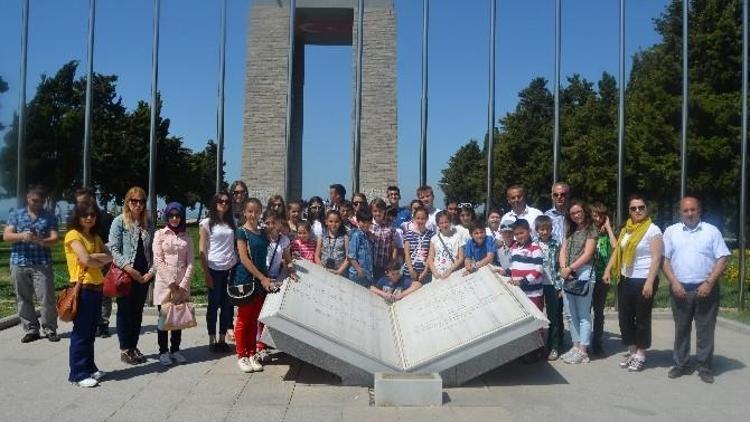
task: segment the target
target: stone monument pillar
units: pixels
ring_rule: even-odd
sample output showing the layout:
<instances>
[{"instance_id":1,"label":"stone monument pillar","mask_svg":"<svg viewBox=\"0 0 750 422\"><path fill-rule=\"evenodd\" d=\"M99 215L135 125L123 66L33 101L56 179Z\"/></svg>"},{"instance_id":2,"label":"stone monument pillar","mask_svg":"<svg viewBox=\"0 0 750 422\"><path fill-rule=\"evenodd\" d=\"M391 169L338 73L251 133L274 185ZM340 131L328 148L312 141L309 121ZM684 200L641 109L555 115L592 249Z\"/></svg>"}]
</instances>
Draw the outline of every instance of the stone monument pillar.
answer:
<instances>
[{"instance_id":1,"label":"stone monument pillar","mask_svg":"<svg viewBox=\"0 0 750 422\"><path fill-rule=\"evenodd\" d=\"M287 157L291 155L291 191L288 199L300 199L302 190L302 156L304 61L304 45L351 45L356 36L356 0L297 0L293 85L292 135L289 151L285 143L287 99L289 0L254 0L249 16L250 24L247 47L245 101L241 178L247 183L251 195L264 200L274 193L284 194L284 174ZM370 197L384 196L386 187L397 182L396 38L394 0L367 0L364 16L364 27L360 189ZM356 65L356 48L353 48L352 67Z\"/></svg>"}]
</instances>

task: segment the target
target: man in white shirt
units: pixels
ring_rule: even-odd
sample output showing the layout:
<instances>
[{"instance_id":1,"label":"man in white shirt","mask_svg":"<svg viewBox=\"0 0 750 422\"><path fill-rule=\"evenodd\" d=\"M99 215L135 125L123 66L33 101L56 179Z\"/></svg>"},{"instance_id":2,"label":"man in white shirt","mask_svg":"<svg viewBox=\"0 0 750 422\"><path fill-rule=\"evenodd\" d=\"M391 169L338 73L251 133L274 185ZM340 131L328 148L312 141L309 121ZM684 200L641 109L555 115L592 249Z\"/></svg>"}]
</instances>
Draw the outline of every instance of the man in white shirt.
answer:
<instances>
[{"instance_id":1,"label":"man in white shirt","mask_svg":"<svg viewBox=\"0 0 750 422\"><path fill-rule=\"evenodd\" d=\"M512 185L506 189L506 198L511 210L502 216L502 220L511 220L515 221L521 219L527 220L531 228L531 233L532 237L536 237L536 233L534 229L534 221L539 215L543 215L541 211L526 204L526 192L523 185Z\"/></svg>"},{"instance_id":2,"label":"man in white shirt","mask_svg":"<svg viewBox=\"0 0 750 422\"><path fill-rule=\"evenodd\" d=\"M551 191L551 198L553 205L553 207L543 213L551 218L553 227L552 235L561 245L565 234L565 216L564 218L566 205L568 204L570 191L570 186L565 182L560 181L553 184Z\"/></svg>"},{"instance_id":3,"label":"man in white shirt","mask_svg":"<svg viewBox=\"0 0 750 422\"><path fill-rule=\"evenodd\" d=\"M664 233L664 260L663 270L670 284L672 307L675 324L674 360L676 365L668 371L668 378L677 378L692 372L689 363L692 324L695 320L696 336L696 367L703 382L713 383L712 363L714 347L714 333L719 304L719 291L718 280L725 268L730 253L718 229L714 226L701 220L702 210L700 200L687 196L680 201L680 210L681 221L667 228Z\"/></svg>"}]
</instances>

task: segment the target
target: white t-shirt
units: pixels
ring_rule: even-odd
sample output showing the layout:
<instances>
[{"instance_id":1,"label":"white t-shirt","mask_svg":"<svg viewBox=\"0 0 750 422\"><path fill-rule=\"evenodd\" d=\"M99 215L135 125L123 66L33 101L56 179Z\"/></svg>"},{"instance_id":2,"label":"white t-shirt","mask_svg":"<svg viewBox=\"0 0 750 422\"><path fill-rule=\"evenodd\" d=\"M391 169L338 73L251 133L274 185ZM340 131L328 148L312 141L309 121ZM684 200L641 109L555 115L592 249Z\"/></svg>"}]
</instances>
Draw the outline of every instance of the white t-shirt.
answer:
<instances>
[{"instance_id":1,"label":"white t-shirt","mask_svg":"<svg viewBox=\"0 0 750 422\"><path fill-rule=\"evenodd\" d=\"M540 210L527 205L523 212L519 214L512 210L503 215L501 221L509 220L514 222L519 219L525 219L529 224L532 238L536 237L535 224L535 219L539 216L543 214Z\"/></svg>"},{"instance_id":2,"label":"white t-shirt","mask_svg":"<svg viewBox=\"0 0 750 422\"><path fill-rule=\"evenodd\" d=\"M454 228L460 240L461 241L460 246L464 246L471 238L471 234L470 234L469 230L461 225L455 225Z\"/></svg>"},{"instance_id":3,"label":"white t-shirt","mask_svg":"<svg viewBox=\"0 0 750 422\"><path fill-rule=\"evenodd\" d=\"M453 265L453 261L458 259L459 250L465 242L459 232L454 230L451 236L446 236L441 233L436 234L431 238L430 242L435 252L434 255L434 265L436 270L441 273L446 271ZM450 259L452 255L453 260Z\"/></svg>"},{"instance_id":4,"label":"white t-shirt","mask_svg":"<svg viewBox=\"0 0 750 422\"><path fill-rule=\"evenodd\" d=\"M436 232L438 231L438 229L436 221L436 214L441 211L439 208L435 208L432 210L433 211L428 213L428 220L426 226L427 228Z\"/></svg>"},{"instance_id":5,"label":"white t-shirt","mask_svg":"<svg viewBox=\"0 0 750 422\"><path fill-rule=\"evenodd\" d=\"M324 228L321 222L317 220L314 220L311 225L314 238L318 239L322 238L322 236Z\"/></svg>"},{"instance_id":6,"label":"white t-shirt","mask_svg":"<svg viewBox=\"0 0 750 422\"><path fill-rule=\"evenodd\" d=\"M268 271L268 278L277 278L280 274L284 251L290 248L290 239L285 235L280 235L278 243L278 248L276 240L271 241L268 246L267 252L266 263Z\"/></svg>"},{"instance_id":7,"label":"white t-shirt","mask_svg":"<svg viewBox=\"0 0 750 422\"><path fill-rule=\"evenodd\" d=\"M214 270L221 271L229 270L236 264L237 260L235 250L235 233L227 224L217 224L210 228L209 223L209 219L205 218L200 222L199 226L209 234L207 259L209 268Z\"/></svg>"},{"instance_id":8,"label":"white t-shirt","mask_svg":"<svg viewBox=\"0 0 750 422\"><path fill-rule=\"evenodd\" d=\"M652 223L636 247L635 252L635 256L632 268L630 268L630 273L629 275L624 263L623 262L620 275L631 278L647 278L651 263L650 241L656 237L661 237L662 233L658 226ZM621 241L620 247L623 248L629 240L630 236L625 235Z\"/></svg>"}]
</instances>

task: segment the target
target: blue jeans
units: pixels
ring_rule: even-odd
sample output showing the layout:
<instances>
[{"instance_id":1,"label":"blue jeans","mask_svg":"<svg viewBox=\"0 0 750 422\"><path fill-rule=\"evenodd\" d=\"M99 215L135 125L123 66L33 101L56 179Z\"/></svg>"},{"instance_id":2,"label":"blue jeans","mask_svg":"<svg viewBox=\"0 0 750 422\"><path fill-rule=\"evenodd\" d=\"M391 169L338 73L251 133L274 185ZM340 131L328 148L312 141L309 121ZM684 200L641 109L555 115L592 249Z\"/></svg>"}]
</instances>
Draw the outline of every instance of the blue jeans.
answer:
<instances>
[{"instance_id":1,"label":"blue jeans","mask_svg":"<svg viewBox=\"0 0 750 422\"><path fill-rule=\"evenodd\" d=\"M117 303L118 307L116 316L118 340L119 340L120 350L131 350L137 348L139 338L142 324L143 310L150 283L140 283L133 281L130 293L126 296L117 298Z\"/></svg>"},{"instance_id":2,"label":"blue jeans","mask_svg":"<svg viewBox=\"0 0 750 422\"><path fill-rule=\"evenodd\" d=\"M230 270L225 270L221 271L210 269L208 270L213 280L213 288L208 288L208 304L206 316L208 334L211 336L216 335L216 325L218 312L220 312L219 323L219 334L223 336L232 325L234 307L230 302L226 291Z\"/></svg>"},{"instance_id":3,"label":"blue jeans","mask_svg":"<svg viewBox=\"0 0 750 422\"><path fill-rule=\"evenodd\" d=\"M101 313L102 295L101 291L97 291L82 289L80 292L77 315L73 322L73 329L70 337L69 356L69 365L70 369L69 382L78 382L88 378L99 369L94 362L94 343L97 325L99 324L101 317Z\"/></svg>"},{"instance_id":4,"label":"blue jeans","mask_svg":"<svg viewBox=\"0 0 750 422\"><path fill-rule=\"evenodd\" d=\"M571 337L574 344L579 344L582 346L589 346L591 342L592 325L591 310L592 296L594 288L593 284L589 282L588 293L584 296L577 296L564 292L564 305L570 316L570 327Z\"/></svg>"}]
</instances>

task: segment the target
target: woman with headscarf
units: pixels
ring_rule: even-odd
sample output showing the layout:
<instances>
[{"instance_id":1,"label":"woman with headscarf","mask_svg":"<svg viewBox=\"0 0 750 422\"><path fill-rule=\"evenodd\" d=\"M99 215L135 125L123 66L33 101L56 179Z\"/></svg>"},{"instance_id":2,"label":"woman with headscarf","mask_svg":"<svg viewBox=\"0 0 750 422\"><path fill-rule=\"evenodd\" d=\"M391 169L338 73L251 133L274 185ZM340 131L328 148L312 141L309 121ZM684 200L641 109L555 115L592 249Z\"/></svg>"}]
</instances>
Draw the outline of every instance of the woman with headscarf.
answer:
<instances>
[{"instance_id":1,"label":"woman with headscarf","mask_svg":"<svg viewBox=\"0 0 750 422\"><path fill-rule=\"evenodd\" d=\"M163 213L166 223L165 227L155 233L153 245L154 264L157 270L153 296L154 302L160 311L163 304L167 302L178 303L190 300L190 285L193 268L193 245L191 237L187 232L185 208L179 203L173 202L166 206ZM180 351L181 330L171 330L171 345L169 345L168 332L157 329L159 352L159 360L162 365L168 366L175 362L179 364L185 363L186 359Z\"/></svg>"}]
</instances>

